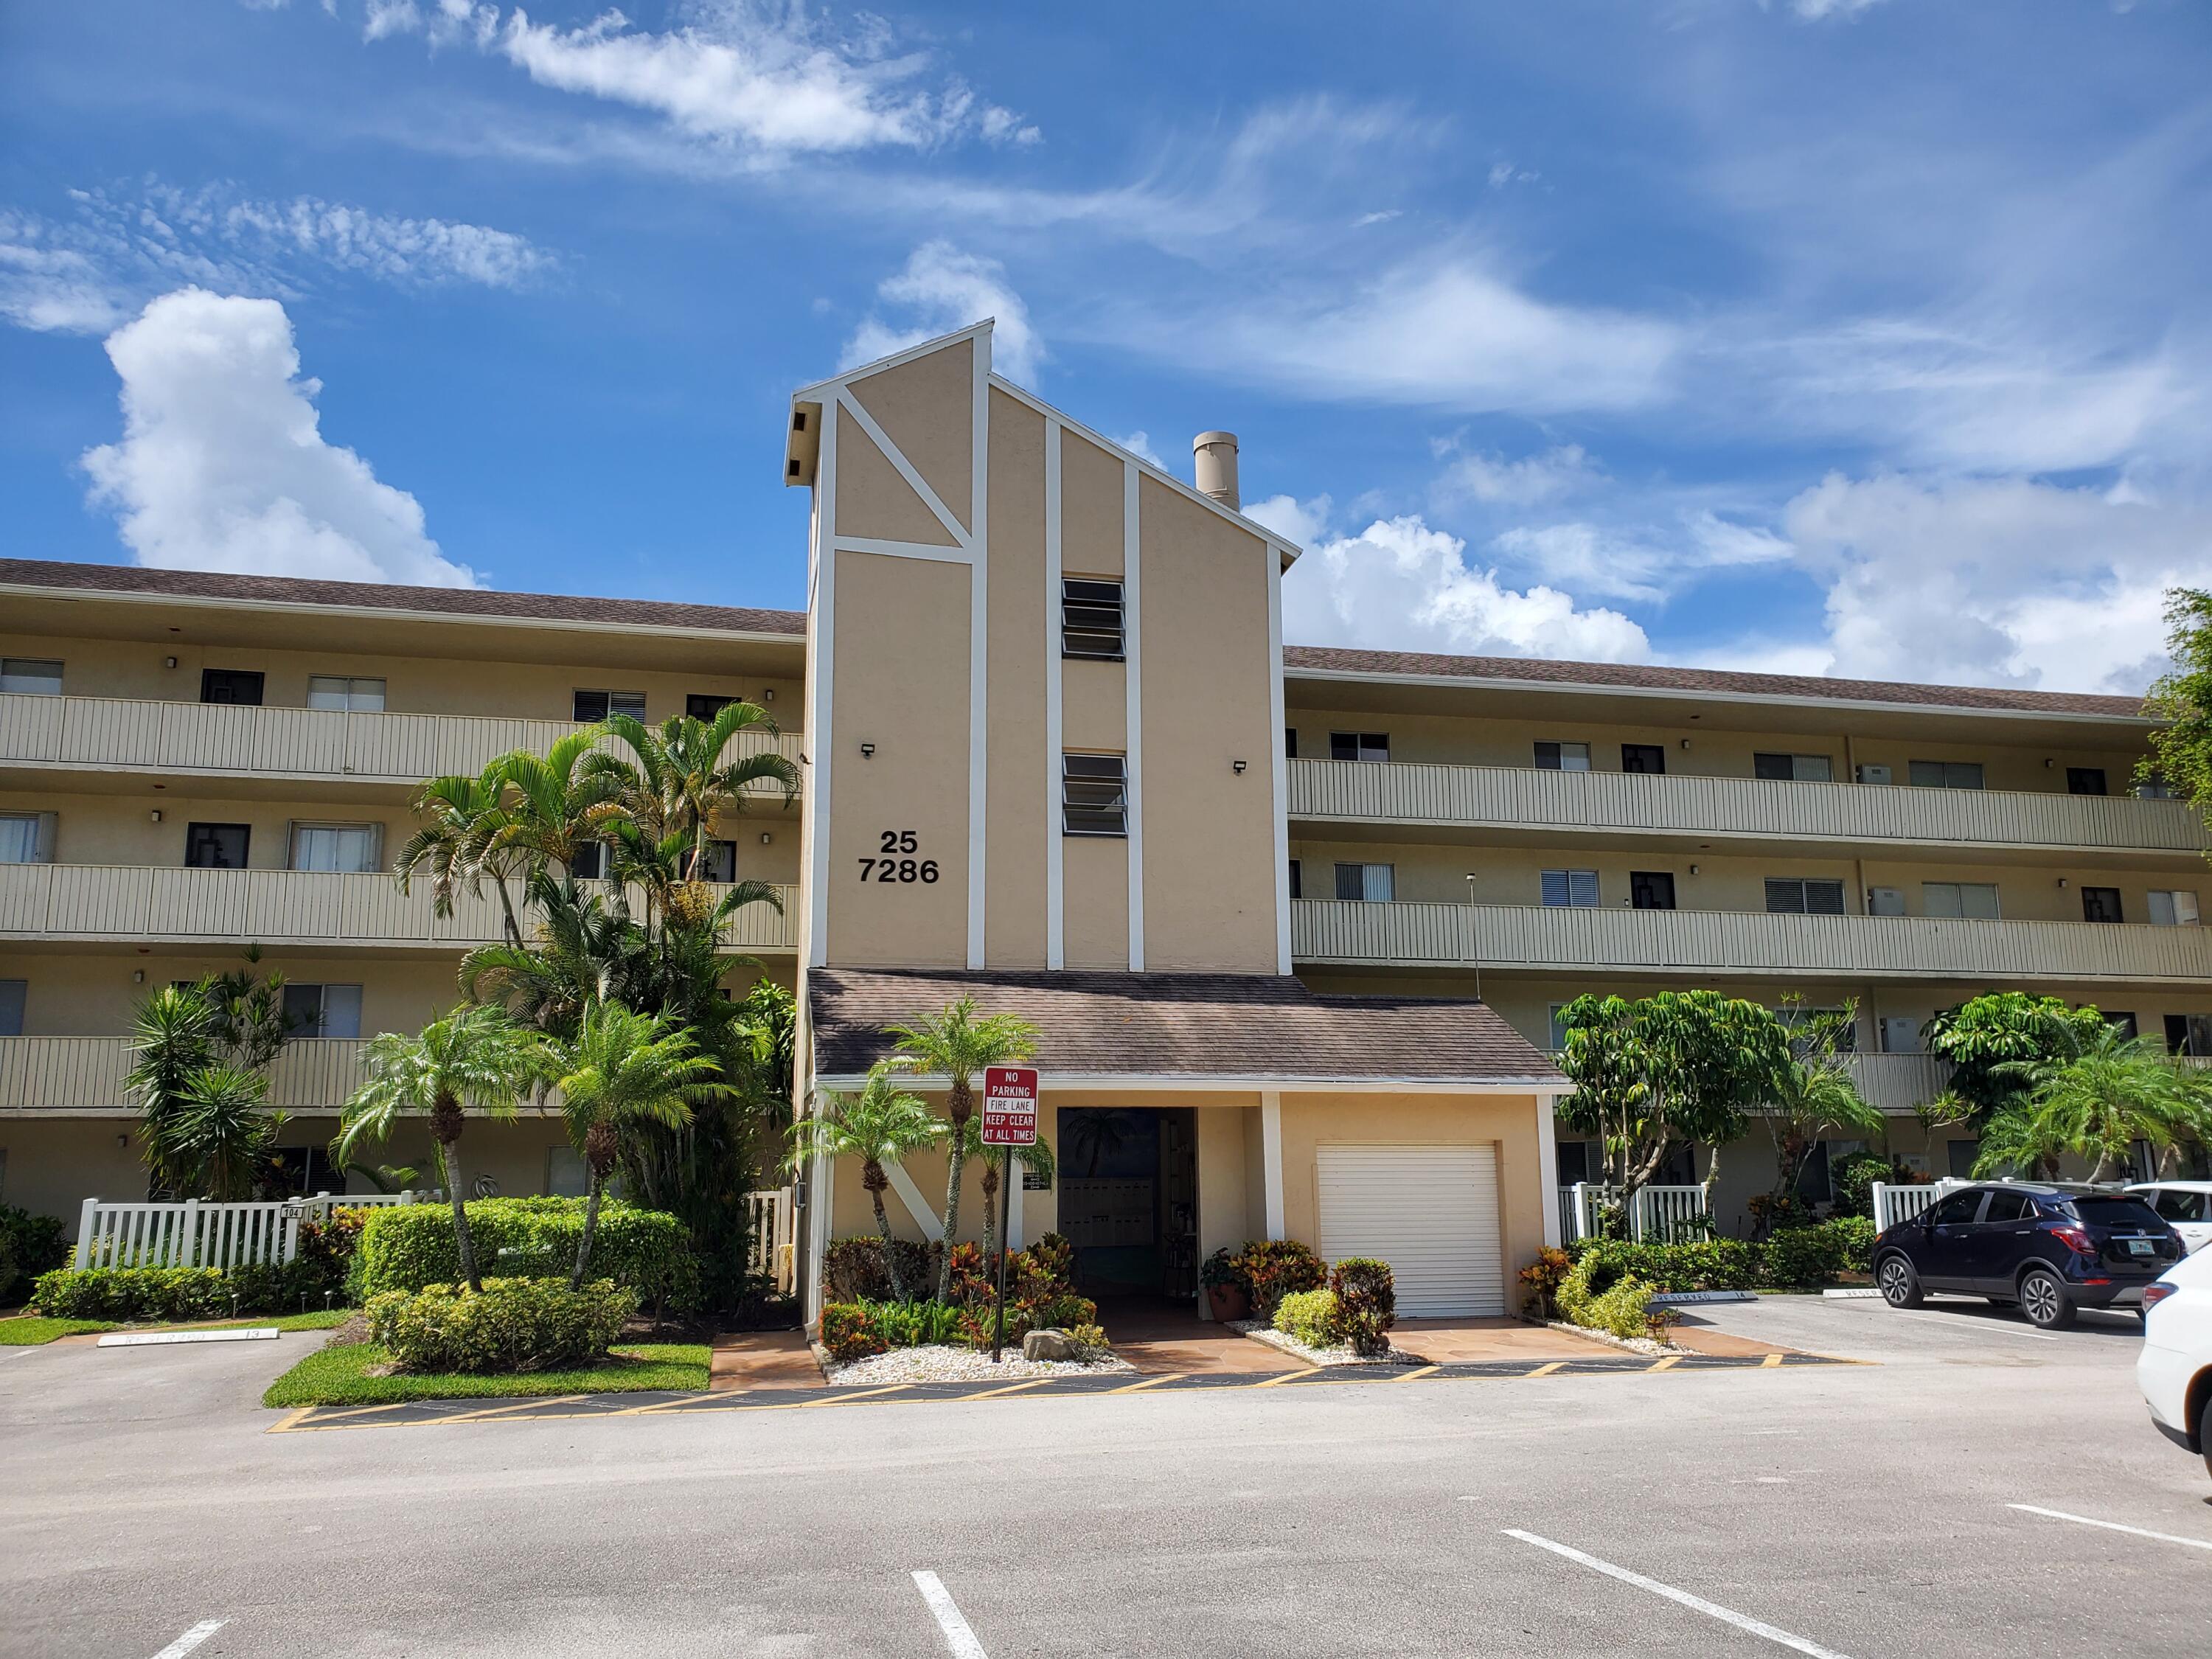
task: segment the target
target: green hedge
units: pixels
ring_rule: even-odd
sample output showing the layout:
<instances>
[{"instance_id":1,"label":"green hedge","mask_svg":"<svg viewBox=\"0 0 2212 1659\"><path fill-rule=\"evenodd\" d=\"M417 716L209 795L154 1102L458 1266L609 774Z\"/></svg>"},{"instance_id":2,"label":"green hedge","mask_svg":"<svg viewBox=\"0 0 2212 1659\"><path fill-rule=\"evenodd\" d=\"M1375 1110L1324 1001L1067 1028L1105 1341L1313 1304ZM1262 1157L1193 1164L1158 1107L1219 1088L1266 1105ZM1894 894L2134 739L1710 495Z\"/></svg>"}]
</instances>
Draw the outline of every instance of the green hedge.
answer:
<instances>
[{"instance_id":1,"label":"green hedge","mask_svg":"<svg viewBox=\"0 0 2212 1659\"><path fill-rule=\"evenodd\" d=\"M133 1268L58 1269L40 1276L30 1306L33 1312L55 1317L128 1322L153 1321L179 1322L299 1311L322 1312L331 1277L323 1262L304 1257L280 1266L257 1264L230 1268Z\"/></svg>"},{"instance_id":2,"label":"green hedge","mask_svg":"<svg viewBox=\"0 0 2212 1659\"><path fill-rule=\"evenodd\" d=\"M386 1291L372 1297L367 1310L372 1339L409 1371L478 1374L538 1372L592 1363L605 1355L639 1304L635 1291L602 1279L571 1291L564 1278L486 1278L481 1293L458 1284L433 1285L415 1291Z\"/></svg>"},{"instance_id":3,"label":"green hedge","mask_svg":"<svg viewBox=\"0 0 2212 1659\"><path fill-rule=\"evenodd\" d=\"M1571 1248L1578 1261L1597 1257L1609 1271L1632 1274L1661 1292L1771 1288L1816 1288L1832 1283L1842 1272L1867 1270L1873 1234L1871 1220L1849 1216L1809 1226L1778 1229L1762 1243L1724 1238L1677 1244L1638 1244L1616 1240L1583 1240Z\"/></svg>"},{"instance_id":4,"label":"green hedge","mask_svg":"<svg viewBox=\"0 0 2212 1659\"><path fill-rule=\"evenodd\" d=\"M607 1200L602 1206L588 1272L634 1291L657 1310L691 1311L699 1304L700 1273L686 1230L678 1217ZM503 1198L471 1200L465 1205L480 1277L563 1278L572 1269L582 1226L584 1200L564 1198ZM380 1295L457 1282L461 1275L451 1208L441 1203L384 1207L371 1216L362 1231L356 1279L364 1303Z\"/></svg>"},{"instance_id":5,"label":"green hedge","mask_svg":"<svg viewBox=\"0 0 2212 1659\"><path fill-rule=\"evenodd\" d=\"M0 1307L9 1306L42 1275L66 1264L70 1252L64 1221L57 1218L33 1213L19 1207L0 1206Z\"/></svg>"},{"instance_id":6,"label":"green hedge","mask_svg":"<svg viewBox=\"0 0 2212 1659\"><path fill-rule=\"evenodd\" d=\"M1605 1253L1595 1249L1587 1253L1559 1286L1557 1303L1563 1319L1570 1323L1629 1340L1648 1335L1647 1309L1656 1286L1632 1273L1620 1270L1607 1261Z\"/></svg>"}]
</instances>

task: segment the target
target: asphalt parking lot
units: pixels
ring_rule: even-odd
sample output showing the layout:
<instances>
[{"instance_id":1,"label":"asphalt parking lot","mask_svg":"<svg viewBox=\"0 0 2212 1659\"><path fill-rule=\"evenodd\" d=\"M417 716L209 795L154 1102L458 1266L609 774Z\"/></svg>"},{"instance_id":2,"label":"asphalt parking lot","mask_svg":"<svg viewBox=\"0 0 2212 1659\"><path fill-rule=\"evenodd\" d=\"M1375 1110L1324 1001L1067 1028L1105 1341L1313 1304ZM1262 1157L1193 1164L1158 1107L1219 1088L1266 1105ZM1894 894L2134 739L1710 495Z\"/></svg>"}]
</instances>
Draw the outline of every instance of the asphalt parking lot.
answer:
<instances>
[{"instance_id":1,"label":"asphalt parking lot","mask_svg":"<svg viewBox=\"0 0 2212 1659\"><path fill-rule=\"evenodd\" d=\"M2133 1384L2134 1321L2087 1315L2076 1330L2043 1334L1979 1304L1935 1302L1910 1318L1874 1302L1782 1298L1713 1310L1722 1328L1871 1364L1424 1380L1405 1386L1258 1389L538 1421L488 1420L355 1433L273 1434L258 1390L316 1338L198 1348L12 1350L0 1362L9 1501L0 1511L0 1652L58 1656L603 1655L612 1643L676 1653L804 1656L1319 1654L1960 1655L2082 1647L2135 1656L2203 1653L2212 1492L2203 1468L2152 1431Z\"/></svg>"}]
</instances>

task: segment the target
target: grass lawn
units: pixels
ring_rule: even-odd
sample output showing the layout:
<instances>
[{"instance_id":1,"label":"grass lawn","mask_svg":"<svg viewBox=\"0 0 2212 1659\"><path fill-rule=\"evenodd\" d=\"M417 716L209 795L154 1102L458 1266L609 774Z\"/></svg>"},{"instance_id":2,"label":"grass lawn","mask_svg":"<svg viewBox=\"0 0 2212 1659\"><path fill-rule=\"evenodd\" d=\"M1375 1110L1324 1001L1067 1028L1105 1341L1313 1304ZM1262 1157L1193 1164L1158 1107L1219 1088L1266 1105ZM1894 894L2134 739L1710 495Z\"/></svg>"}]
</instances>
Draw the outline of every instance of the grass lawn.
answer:
<instances>
[{"instance_id":1,"label":"grass lawn","mask_svg":"<svg viewBox=\"0 0 2212 1659\"><path fill-rule=\"evenodd\" d=\"M125 1330L141 1332L180 1329L276 1328L282 1331L307 1331L334 1328L350 1316L353 1310L339 1309L254 1319L186 1325L157 1323L128 1324L95 1320L52 1318L32 1316L0 1319L0 1346L40 1346L64 1336Z\"/></svg>"},{"instance_id":2,"label":"grass lawn","mask_svg":"<svg viewBox=\"0 0 2212 1659\"><path fill-rule=\"evenodd\" d=\"M268 1407L293 1407L313 1405L367 1405L448 1398L495 1398L647 1390L705 1391L709 1384L709 1348L703 1344L643 1345L618 1349L615 1362L587 1370L500 1375L441 1374L369 1375L370 1368L389 1361L380 1346L366 1343L325 1349L307 1356L270 1385L263 1399Z\"/></svg>"}]
</instances>

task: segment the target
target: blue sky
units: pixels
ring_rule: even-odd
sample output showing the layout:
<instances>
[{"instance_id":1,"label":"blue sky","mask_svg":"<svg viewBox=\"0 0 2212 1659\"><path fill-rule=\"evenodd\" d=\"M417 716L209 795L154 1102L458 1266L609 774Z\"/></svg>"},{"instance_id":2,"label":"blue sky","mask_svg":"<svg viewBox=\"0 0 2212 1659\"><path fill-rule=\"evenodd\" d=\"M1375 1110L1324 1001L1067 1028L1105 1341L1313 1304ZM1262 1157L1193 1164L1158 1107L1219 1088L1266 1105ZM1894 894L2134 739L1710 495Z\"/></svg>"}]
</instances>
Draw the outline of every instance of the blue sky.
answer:
<instances>
[{"instance_id":1,"label":"blue sky","mask_svg":"<svg viewBox=\"0 0 2212 1659\"><path fill-rule=\"evenodd\" d=\"M1285 588L1291 640L2128 691L2157 669L2162 588L2212 580L2212 11L2193 0L1673 0L1365 8L1234 4L789 9L727 0L514 8L478 0L0 0L0 482L13 555L786 605L801 604L805 501L777 479L787 392L847 361L995 313L1000 369L1188 477L1192 433L1238 431L1248 507L1310 549Z\"/></svg>"}]
</instances>

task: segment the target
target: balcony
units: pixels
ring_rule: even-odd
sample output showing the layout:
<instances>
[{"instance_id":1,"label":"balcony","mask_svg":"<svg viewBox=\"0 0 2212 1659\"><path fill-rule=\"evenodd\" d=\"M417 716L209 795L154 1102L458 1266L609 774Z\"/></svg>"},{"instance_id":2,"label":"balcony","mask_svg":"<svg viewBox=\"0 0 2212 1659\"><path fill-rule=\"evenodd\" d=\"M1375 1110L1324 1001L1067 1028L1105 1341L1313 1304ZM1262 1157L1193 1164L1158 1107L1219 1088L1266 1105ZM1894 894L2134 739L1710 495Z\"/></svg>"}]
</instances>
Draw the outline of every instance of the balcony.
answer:
<instances>
[{"instance_id":1,"label":"balcony","mask_svg":"<svg viewBox=\"0 0 2212 1659\"><path fill-rule=\"evenodd\" d=\"M1358 825L1364 836L1383 825L1407 832L1465 830L1539 839L1598 835L1672 836L1692 843L1727 837L1815 847L1911 845L1960 853L2081 852L2200 854L2212 848L2212 836L2194 811L2180 801L2039 793L1412 763L1296 760L1290 762L1289 815L1293 823Z\"/></svg>"},{"instance_id":2,"label":"balcony","mask_svg":"<svg viewBox=\"0 0 2212 1659\"><path fill-rule=\"evenodd\" d=\"M1960 980L2014 982L2111 980L2174 983L2212 981L2212 929L2080 923L1388 902L1299 901L1292 905L1292 953L1300 963L1465 969L1478 959L1484 970L1699 974L1851 980Z\"/></svg>"},{"instance_id":3,"label":"balcony","mask_svg":"<svg viewBox=\"0 0 2212 1659\"><path fill-rule=\"evenodd\" d=\"M0 865L0 938L97 942L169 942L411 950L467 948L502 937L501 908L489 886L482 897L457 895L453 916L434 916L429 882L418 881L404 895L390 875L263 870L232 871L76 865ZM725 941L732 950L776 952L795 950L799 889L779 888L785 908L781 915L766 905L748 906L732 917Z\"/></svg>"},{"instance_id":4,"label":"balcony","mask_svg":"<svg viewBox=\"0 0 2212 1659\"><path fill-rule=\"evenodd\" d=\"M46 768L234 778L313 779L410 787L432 775L477 773L497 755L519 748L541 753L578 728L574 722L458 715L346 712L85 697L0 694L0 767ZM775 748L796 765L802 744L799 734L746 733L732 748L740 756ZM769 787L758 792L774 798L781 792Z\"/></svg>"},{"instance_id":5,"label":"balcony","mask_svg":"<svg viewBox=\"0 0 2212 1659\"><path fill-rule=\"evenodd\" d=\"M67 1115L137 1117L138 1112L125 1099L124 1079L132 1062L126 1037L36 1036L0 1038L0 1115ZM304 1039L295 1041L280 1052L270 1068L269 1106L295 1111L336 1112L363 1079L362 1059L368 1039Z\"/></svg>"}]
</instances>

